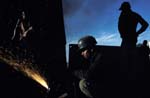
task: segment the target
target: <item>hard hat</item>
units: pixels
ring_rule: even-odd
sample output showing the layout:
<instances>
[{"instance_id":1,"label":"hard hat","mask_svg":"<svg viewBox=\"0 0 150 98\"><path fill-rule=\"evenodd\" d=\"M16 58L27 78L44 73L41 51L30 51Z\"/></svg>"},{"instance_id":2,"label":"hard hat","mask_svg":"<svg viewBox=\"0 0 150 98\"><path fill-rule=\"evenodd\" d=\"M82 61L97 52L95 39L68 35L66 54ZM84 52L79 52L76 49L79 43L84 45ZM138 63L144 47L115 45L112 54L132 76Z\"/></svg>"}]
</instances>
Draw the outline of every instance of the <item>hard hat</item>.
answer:
<instances>
[{"instance_id":1,"label":"hard hat","mask_svg":"<svg viewBox=\"0 0 150 98\"><path fill-rule=\"evenodd\" d=\"M85 49L90 49L94 47L97 43L96 39L92 36L88 35L89 36L85 36L79 39L78 42L79 51L81 51Z\"/></svg>"},{"instance_id":2,"label":"hard hat","mask_svg":"<svg viewBox=\"0 0 150 98\"><path fill-rule=\"evenodd\" d=\"M120 5L122 6L118 9L121 10L126 10L131 8L130 3L128 2L124 2Z\"/></svg>"}]
</instances>

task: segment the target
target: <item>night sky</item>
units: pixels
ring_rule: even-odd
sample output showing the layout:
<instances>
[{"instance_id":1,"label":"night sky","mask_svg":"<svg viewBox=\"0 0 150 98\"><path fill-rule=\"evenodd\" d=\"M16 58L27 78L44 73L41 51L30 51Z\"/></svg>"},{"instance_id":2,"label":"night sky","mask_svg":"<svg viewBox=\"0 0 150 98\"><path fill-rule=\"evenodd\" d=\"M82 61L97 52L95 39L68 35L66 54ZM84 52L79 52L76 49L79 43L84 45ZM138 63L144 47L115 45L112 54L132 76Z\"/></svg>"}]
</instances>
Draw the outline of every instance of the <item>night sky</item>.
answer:
<instances>
[{"instance_id":1,"label":"night sky","mask_svg":"<svg viewBox=\"0 0 150 98\"><path fill-rule=\"evenodd\" d=\"M68 51L68 45L71 44L76 44L79 38L85 35L93 35L96 39L98 41L98 45L103 45L120 46L121 42L120 34L119 34L117 26L118 26L118 20L120 13L120 11L118 10L122 2L124 2L124 0L62 0L63 2L64 21L65 27L66 38L67 44L66 43L67 49L67 53ZM150 1L148 0L127 0L129 1L131 5L131 9L136 12L140 14L149 24L150 22L150 11L149 13L150 5ZM143 39L150 40L150 27L148 27L148 28L145 32L140 35L138 39L138 43L142 43ZM140 25L137 26L140 27Z\"/></svg>"}]
</instances>

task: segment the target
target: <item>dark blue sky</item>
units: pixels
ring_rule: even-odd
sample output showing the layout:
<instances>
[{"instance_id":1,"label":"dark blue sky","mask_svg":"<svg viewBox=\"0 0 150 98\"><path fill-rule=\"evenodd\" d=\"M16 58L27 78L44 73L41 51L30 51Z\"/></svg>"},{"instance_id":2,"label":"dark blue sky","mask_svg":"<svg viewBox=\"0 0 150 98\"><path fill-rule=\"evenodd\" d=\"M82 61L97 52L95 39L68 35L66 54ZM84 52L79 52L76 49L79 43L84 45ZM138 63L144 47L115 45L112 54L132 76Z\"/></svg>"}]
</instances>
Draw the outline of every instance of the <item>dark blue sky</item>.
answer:
<instances>
[{"instance_id":1,"label":"dark blue sky","mask_svg":"<svg viewBox=\"0 0 150 98\"><path fill-rule=\"evenodd\" d=\"M64 20L66 36L67 44L66 43L67 47L69 44L76 44L78 39L83 36L88 35L93 35L97 40L99 45L108 45L119 46L121 42L121 39L118 30L117 26L118 24L118 19L120 12L119 10L118 10L122 2L126 1L124 0L63 0L63 4ZM126 0L130 2L132 10L138 13L149 23L150 23L150 10L149 12L150 6L150 0ZM140 35L138 39L138 43L141 43L144 39L149 40L150 40L150 27L148 27L148 28L144 33Z\"/></svg>"}]
</instances>

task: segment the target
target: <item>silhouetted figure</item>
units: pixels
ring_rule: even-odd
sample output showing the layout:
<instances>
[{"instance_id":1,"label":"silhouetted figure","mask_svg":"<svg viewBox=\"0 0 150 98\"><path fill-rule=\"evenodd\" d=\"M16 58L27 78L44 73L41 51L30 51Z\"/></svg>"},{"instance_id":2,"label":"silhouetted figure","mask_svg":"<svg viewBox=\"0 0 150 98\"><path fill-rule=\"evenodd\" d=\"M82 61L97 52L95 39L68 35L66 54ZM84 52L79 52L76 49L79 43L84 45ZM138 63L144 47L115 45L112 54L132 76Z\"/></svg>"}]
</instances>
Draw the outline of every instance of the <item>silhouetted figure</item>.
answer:
<instances>
[{"instance_id":1,"label":"silhouetted figure","mask_svg":"<svg viewBox=\"0 0 150 98\"><path fill-rule=\"evenodd\" d=\"M150 54L150 48L148 44L148 41L146 40L144 40L142 46L141 44L140 51L141 61L143 61L142 65L145 66L147 66L148 67L150 62L149 56ZM150 69L148 69L148 70L149 70Z\"/></svg>"},{"instance_id":2,"label":"silhouetted figure","mask_svg":"<svg viewBox=\"0 0 150 98\"><path fill-rule=\"evenodd\" d=\"M144 40L142 45L141 46L143 53L144 54L142 55L149 56L150 52L150 48L147 40Z\"/></svg>"},{"instance_id":3,"label":"silhouetted figure","mask_svg":"<svg viewBox=\"0 0 150 98\"><path fill-rule=\"evenodd\" d=\"M136 67L136 62L137 64L136 57L137 57L136 54L137 54L136 49L136 45L138 36L146 30L148 26L148 24L140 15L135 12L132 11L129 2L124 2L120 5L122 6L118 9L121 11L120 17L119 15L118 28L119 32L122 39L121 48L122 46L122 56L121 67L121 71L126 72L128 72L129 75L128 76L129 79L133 79L137 76L135 76L136 69L135 71ZM137 26L139 22L141 25L141 29L140 27L138 31L137 29Z\"/></svg>"},{"instance_id":4,"label":"silhouetted figure","mask_svg":"<svg viewBox=\"0 0 150 98\"><path fill-rule=\"evenodd\" d=\"M150 94L146 91L148 90L146 89L150 87L149 81L150 82L149 78L148 78L150 75L150 57L149 59L150 52L150 48L148 44L148 41L146 40L145 39L139 48L139 61L138 59L140 67L139 68L138 80L142 80L141 81L142 88L141 88L144 95L146 96L146 94ZM145 93L146 92L148 93Z\"/></svg>"},{"instance_id":5,"label":"silhouetted figure","mask_svg":"<svg viewBox=\"0 0 150 98\"><path fill-rule=\"evenodd\" d=\"M80 38L78 42L78 48L79 48L78 52L81 58L80 57L81 63L81 64L78 69L77 67L74 71L73 69L73 75L79 79L79 83L78 85L80 89L80 90L83 94L89 98L101 98L99 97L103 95L98 93L98 92L102 92L104 88L103 87L104 83L103 82L104 79L102 78L104 77L103 74L103 65L101 61L102 58L101 53L97 48L96 50L96 43L97 43L96 39L92 36L83 36L85 37ZM102 89L97 89L100 88ZM82 98L81 95L80 97ZM100 78L100 82L99 80Z\"/></svg>"},{"instance_id":6,"label":"silhouetted figure","mask_svg":"<svg viewBox=\"0 0 150 98\"><path fill-rule=\"evenodd\" d=\"M123 2L119 10L122 11L119 18L118 26L119 32L121 36L122 40L121 46L124 47L136 47L137 39L137 37L147 29L148 25L148 24L140 15L136 13L131 10L131 6L130 6L129 2ZM139 23L141 24L141 28L137 31L137 24Z\"/></svg>"},{"instance_id":7,"label":"silhouetted figure","mask_svg":"<svg viewBox=\"0 0 150 98\"><path fill-rule=\"evenodd\" d=\"M150 52L150 48L148 44L148 41L146 40L144 40L142 46L141 46L143 49L144 55L149 56Z\"/></svg>"},{"instance_id":8,"label":"silhouetted figure","mask_svg":"<svg viewBox=\"0 0 150 98\"><path fill-rule=\"evenodd\" d=\"M24 57L29 58L29 54L30 55L32 54L30 53L29 52L29 46L27 42L28 33L32 33L30 32L32 29L32 27L27 19L25 15L25 12L23 11L22 10L21 14L18 19L16 25L14 29L13 36L11 38L12 43L11 47L15 53L16 54L20 56L20 60L23 56L24 59ZM28 57L25 56L27 56L28 54Z\"/></svg>"},{"instance_id":9,"label":"silhouetted figure","mask_svg":"<svg viewBox=\"0 0 150 98\"><path fill-rule=\"evenodd\" d=\"M25 12L23 11L22 10L21 15L17 21L16 26L14 29L14 31L13 35L11 39L13 42L16 48L16 46L19 46L20 48L20 45L24 47L23 45L27 44L25 43L25 39L27 36L28 33L30 33L28 32L32 30L32 25L31 27L29 23L26 19Z\"/></svg>"}]
</instances>

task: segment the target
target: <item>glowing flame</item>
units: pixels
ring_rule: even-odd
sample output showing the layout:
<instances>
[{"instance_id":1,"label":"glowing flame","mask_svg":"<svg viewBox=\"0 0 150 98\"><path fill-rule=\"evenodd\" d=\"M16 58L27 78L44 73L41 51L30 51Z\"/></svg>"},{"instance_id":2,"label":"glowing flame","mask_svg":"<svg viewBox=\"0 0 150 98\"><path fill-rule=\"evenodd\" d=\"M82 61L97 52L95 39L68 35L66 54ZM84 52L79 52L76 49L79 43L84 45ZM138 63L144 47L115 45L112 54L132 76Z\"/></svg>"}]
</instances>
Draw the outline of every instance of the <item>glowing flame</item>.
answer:
<instances>
[{"instance_id":1,"label":"glowing flame","mask_svg":"<svg viewBox=\"0 0 150 98\"><path fill-rule=\"evenodd\" d=\"M49 89L48 84L47 85L46 81L36 74L32 74L31 77L36 81L46 88L47 89Z\"/></svg>"},{"instance_id":2,"label":"glowing flame","mask_svg":"<svg viewBox=\"0 0 150 98\"><path fill-rule=\"evenodd\" d=\"M10 51L6 51L4 52L0 50L0 61L4 62L12 67L16 70L21 72L25 75L34 80L44 87L48 90L50 90L50 87L49 89L48 84L46 80L38 71L39 70L35 70L35 68L33 68L31 61L30 63L25 61L25 60L20 63L18 62L21 62L17 59L13 58L12 54L11 53L7 53Z\"/></svg>"},{"instance_id":3,"label":"glowing flame","mask_svg":"<svg viewBox=\"0 0 150 98\"><path fill-rule=\"evenodd\" d=\"M28 76L29 77L30 77L34 80L40 84L48 90L49 88L47 83L45 79L41 76L40 75L40 74L35 72L35 71L29 69L25 69L24 71Z\"/></svg>"}]
</instances>

